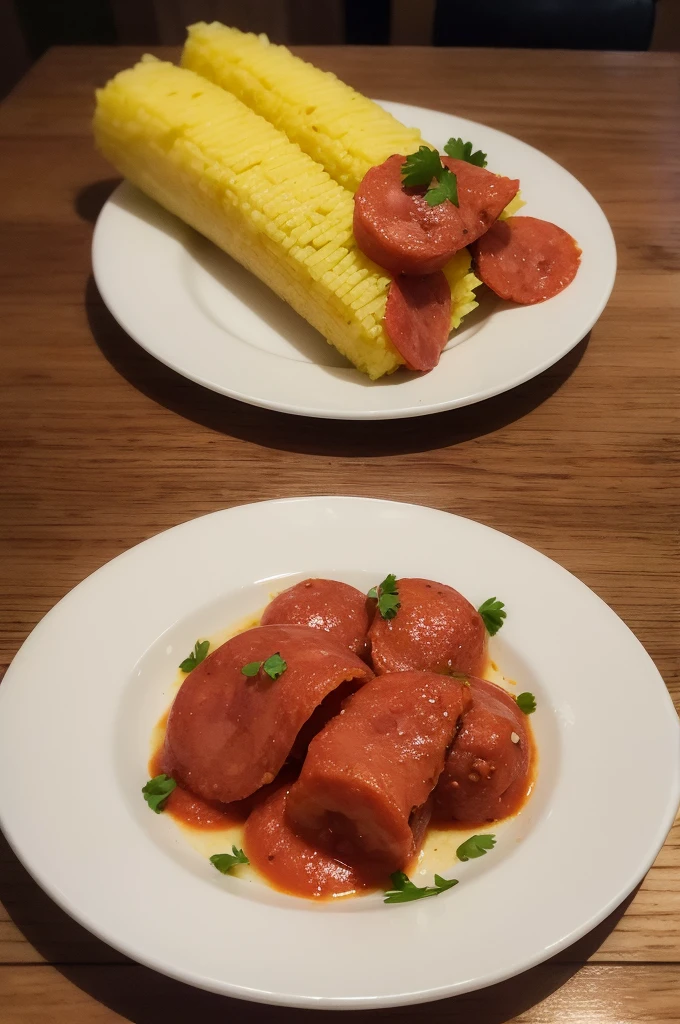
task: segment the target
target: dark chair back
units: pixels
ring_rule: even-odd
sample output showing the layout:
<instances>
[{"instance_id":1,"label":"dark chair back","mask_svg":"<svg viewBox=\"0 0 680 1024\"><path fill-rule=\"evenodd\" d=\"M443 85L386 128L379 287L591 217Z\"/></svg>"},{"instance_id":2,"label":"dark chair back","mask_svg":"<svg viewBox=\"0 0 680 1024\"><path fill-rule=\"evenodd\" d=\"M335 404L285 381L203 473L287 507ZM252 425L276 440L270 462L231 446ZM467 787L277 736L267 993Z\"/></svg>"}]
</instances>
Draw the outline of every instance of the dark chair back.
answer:
<instances>
[{"instance_id":1,"label":"dark chair back","mask_svg":"<svg viewBox=\"0 0 680 1024\"><path fill-rule=\"evenodd\" d=\"M655 0L472 0L438 0L434 19L433 42L439 46L473 46L580 49L613 50L644 50L649 48L654 24Z\"/></svg>"}]
</instances>

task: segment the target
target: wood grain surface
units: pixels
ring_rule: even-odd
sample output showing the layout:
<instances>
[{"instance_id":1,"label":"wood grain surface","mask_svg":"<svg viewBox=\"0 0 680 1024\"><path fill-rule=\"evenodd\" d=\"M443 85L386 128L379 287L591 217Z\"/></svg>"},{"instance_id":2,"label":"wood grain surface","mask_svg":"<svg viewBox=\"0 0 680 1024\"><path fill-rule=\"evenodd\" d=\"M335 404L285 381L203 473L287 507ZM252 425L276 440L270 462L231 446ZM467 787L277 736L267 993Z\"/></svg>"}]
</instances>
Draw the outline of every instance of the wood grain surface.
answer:
<instances>
[{"instance_id":1,"label":"wood grain surface","mask_svg":"<svg viewBox=\"0 0 680 1024\"><path fill-rule=\"evenodd\" d=\"M158 531L217 508L273 497L334 492L408 500L469 516L523 540L566 566L611 605L649 649L680 708L678 546L678 406L680 310L679 58L673 54L342 48L304 49L303 54L371 95L442 109L492 125L539 147L572 171L593 193L613 223L620 269L611 302L587 339L551 370L507 395L465 409L423 419L371 424L304 420L252 408L203 390L160 365L126 336L103 306L90 274L91 227L116 178L93 150L89 132L93 88L138 57L139 50L122 49L54 49L34 67L0 109L0 470L0 662L6 665L38 620L75 584L115 555ZM354 1015L353 1020L523 1022L571 1024L680 1021L680 826L678 822L639 891L594 933L544 965L494 989L427 1007ZM78 1024L126 1020L141 1024L240 1019L280 1022L311 1019L314 1014L247 1007L191 990L130 962L71 921L34 884L6 845L1 845L0 867L0 1020L5 1024Z\"/></svg>"}]
</instances>

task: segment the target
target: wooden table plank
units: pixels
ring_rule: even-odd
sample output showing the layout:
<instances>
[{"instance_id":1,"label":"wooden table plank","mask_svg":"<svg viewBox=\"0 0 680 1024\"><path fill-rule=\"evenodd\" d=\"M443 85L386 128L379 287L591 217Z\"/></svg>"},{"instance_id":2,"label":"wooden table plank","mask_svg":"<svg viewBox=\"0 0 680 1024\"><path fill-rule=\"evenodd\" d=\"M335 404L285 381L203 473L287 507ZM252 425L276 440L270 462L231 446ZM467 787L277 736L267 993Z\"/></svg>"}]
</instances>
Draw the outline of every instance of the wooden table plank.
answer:
<instances>
[{"instance_id":1,"label":"wooden table plank","mask_svg":"<svg viewBox=\"0 0 680 1024\"><path fill-rule=\"evenodd\" d=\"M583 1024L588 1020L603 1024L677 1024L679 1017L680 966L674 965L649 965L630 967L607 965L558 965L548 964L482 992L420 1006L378 1011L354 1011L350 1017L354 1024L449 1024L453 1021L472 1021L476 1024L501 1024L512 1019L522 1024ZM263 1024L326 1024L328 1013L261 1006L235 1001L193 989L138 966L76 966L59 970L48 965L19 967L0 967L0 1002L3 1024L114 1024L125 1020L138 1024L186 1024L193 1020L206 1024L224 1024L225 1020Z\"/></svg>"},{"instance_id":2,"label":"wooden table plank","mask_svg":"<svg viewBox=\"0 0 680 1024\"><path fill-rule=\"evenodd\" d=\"M680 195L677 183L678 56L671 54L605 54L350 48L304 49L305 55L373 95L449 110L517 135L547 152L579 177L602 204L616 234L620 271L612 299L589 339L555 367L509 394L467 409L418 420L371 424L311 422L251 408L205 391L161 366L128 338L106 312L89 275L92 222L116 179L89 142L93 88L141 54L137 48L52 50L0 109L0 416L3 485L0 489L0 662L8 662L39 618L83 577L129 546L185 519L237 503L296 494L349 493L421 502L481 520L542 550L583 579L628 622L655 659L680 709L678 586L678 335L680 331ZM69 920L34 884L5 845L0 850L0 1019L4 1022L166 1021L222 1017L230 1004L186 989L132 964ZM651 871L626 909L574 947L504 989L467 998L454 1006L477 1021L680 1021L672 996L680 983L680 825L678 821ZM382 1014L394 1020L449 1020L452 1005ZM258 1019L294 1020L298 1015L247 1008Z\"/></svg>"}]
</instances>

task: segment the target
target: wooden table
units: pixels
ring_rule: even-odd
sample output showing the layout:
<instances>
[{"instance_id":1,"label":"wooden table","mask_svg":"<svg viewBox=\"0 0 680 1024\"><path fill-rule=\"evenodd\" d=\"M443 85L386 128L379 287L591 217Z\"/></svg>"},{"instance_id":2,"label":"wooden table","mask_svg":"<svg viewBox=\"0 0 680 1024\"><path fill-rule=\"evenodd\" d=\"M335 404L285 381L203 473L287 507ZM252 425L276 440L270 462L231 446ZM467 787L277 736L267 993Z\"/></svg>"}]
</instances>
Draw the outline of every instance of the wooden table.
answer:
<instances>
[{"instance_id":1,"label":"wooden table","mask_svg":"<svg viewBox=\"0 0 680 1024\"><path fill-rule=\"evenodd\" d=\"M119 552L167 527L224 506L282 496L336 492L421 502L480 520L540 549L579 576L620 614L650 651L680 705L677 663L679 590L677 577L678 493L672 473L678 454L678 337L680 329L680 194L677 186L679 57L663 53L615 54L328 48L304 50L305 55L372 95L448 110L502 129L548 152L582 180L604 207L616 234L621 267L612 299L589 338L549 372L509 394L466 409L422 419L373 424L314 422L254 409L203 390L152 360L118 328L98 297L90 272L91 226L114 183L112 171L93 151L89 131L93 88L139 56L134 49L59 49L46 54L6 103L0 115L0 309L2 374L0 662L7 664L38 619L74 585ZM635 897L581 943L519 978L476 995L419 1008L353 1016L353 1020L445 1022L455 1018L485 1024L508 1021L613 1024L680 1021L680 826L679 822ZM40 891L5 845L0 856L0 1020L5 1024L76 1024L127 1020L141 1024L251 1020L282 1022L313 1019L310 1013L254 1008L192 990L125 959L70 920Z\"/></svg>"}]
</instances>

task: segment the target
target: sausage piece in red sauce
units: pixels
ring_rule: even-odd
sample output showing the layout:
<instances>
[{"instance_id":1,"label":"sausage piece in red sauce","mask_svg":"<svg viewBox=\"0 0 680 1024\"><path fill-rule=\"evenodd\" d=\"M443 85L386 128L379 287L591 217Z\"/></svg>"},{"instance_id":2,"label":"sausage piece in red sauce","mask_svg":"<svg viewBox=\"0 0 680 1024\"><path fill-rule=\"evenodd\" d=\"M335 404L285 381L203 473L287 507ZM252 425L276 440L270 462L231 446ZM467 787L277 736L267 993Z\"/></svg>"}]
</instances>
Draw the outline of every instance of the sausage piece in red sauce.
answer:
<instances>
[{"instance_id":1,"label":"sausage piece in red sauce","mask_svg":"<svg viewBox=\"0 0 680 1024\"><path fill-rule=\"evenodd\" d=\"M572 236L555 224L534 218L517 216L498 222L475 244L473 251L476 272L482 281L496 294L503 299L521 304L535 304L553 297L566 288L574 278L579 268L581 251Z\"/></svg>"},{"instance_id":2,"label":"sausage piece in red sauce","mask_svg":"<svg viewBox=\"0 0 680 1024\"><path fill-rule=\"evenodd\" d=\"M385 313L384 324L387 334L409 369L426 372L432 370L438 363L449 336L451 319L451 289L445 276L441 271L424 277L406 276L397 277L390 283Z\"/></svg>"},{"instance_id":3,"label":"sausage piece in red sauce","mask_svg":"<svg viewBox=\"0 0 680 1024\"><path fill-rule=\"evenodd\" d=\"M397 581L400 606L394 619L383 619L377 611L369 633L371 639L373 668L377 674L414 670L429 670L442 673L455 672L479 674L484 670L487 654L487 633L483 620L475 608L456 590L443 584L419 578L406 578Z\"/></svg>"},{"instance_id":4,"label":"sausage piece in red sauce","mask_svg":"<svg viewBox=\"0 0 680 1024\"><path fill-rule=\"evenodd\" d=\"M421 827L418 810L426 804L442 770L446 753L456 731L458 721L470 702L470 689L458 680L433 673L405 672L376 678L352 696L341 714L332 720L312 741L298 781L291 787L287 802L288 822L308 841L348 865L373 865L387 873L405 867L416 853L415 827Z\"/></svg>"},{"instance_id":5,"label":"sausage piece in red sauce","mask_svg":"<svg viewBox=\"0 0 680 1024\"><path fill-rule=\"evenodd\" d=\"M435 814L440 821L452 820L476 825L506 817L516 811L526 795L529 783L532 747L527 718L517 705L513 697L501 688L485 680L471 678L472 707L466 711L459 731L449 752L435 792Z\"/></svg>"},{"instance_id":6,"label":"sausage piece in red sauce","mask_svg":"<svg viewBox=\"0 0 680 1024\"><path fill-rule=\"evenodd\" d=\"M251 864L274 886L291 894L309 898L326 898L365 889L374 885L384 885L387 877L375 872L365 871L339 862L330 854L316 847L296 833L287 820L286 803L289 787L285 786L280 788L253 810L246 823L243 845Z\"/></svg>"},{"instance_id":7,"label":"sausage piece in red sauce","mask_svg":"<svg viewBox=\"0 0 680 1024\"><path fill-rule=\"evenodd\" d=\"M441 270L454 254L480 236L494 221L518 191L519 183L463 161L442 157L442 163L457 174L459 207L447 200L431 207L425 199L425 188L405 188L402 183L402 166L406 157L394 154L381 164L370 169L363 179L355 196L353 231L358 246L369 258L395 275L402 274L422 276Z\"/></svg>"},{"instance_id":8,"label":"sausage piece in red sauce","mask_svg":"<svg viewBox=\"0 0 680 1024\"><path fill-rule=\"evenodd\" d=\"M363 656L367 649L367 636L370 620L366 596L355 588L345 583L332 580L314 578L305 580L284 591L275 597L266 608L261 619L261 625L280 624L291 624L302 625L326 631L338 642L348 647L353 653Z\"/></svg>"},{"instance_id":9,"label":"sausage piece in red sauce","mask_svg":"<svg viewBox=\"0 0 680 1024\"><path fill-rule=\"evenodd\" d=\"M213 652L186 677L173 703L168 720L163 757L166 772L187 789L205 799L227 803L245 798L275 778L292 749L298 733L324 698L344 682L354 682L358 688L374 675L362 660L322 631L302 626L269 625L257 627L235 636ZM242 674L244 665L267 659L278 652L288 666L281 676L274 681L261 669L253 678Z\"/></svg>"}]
</instances>

